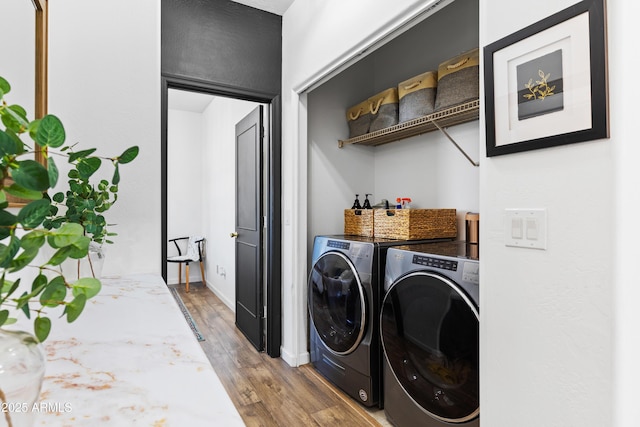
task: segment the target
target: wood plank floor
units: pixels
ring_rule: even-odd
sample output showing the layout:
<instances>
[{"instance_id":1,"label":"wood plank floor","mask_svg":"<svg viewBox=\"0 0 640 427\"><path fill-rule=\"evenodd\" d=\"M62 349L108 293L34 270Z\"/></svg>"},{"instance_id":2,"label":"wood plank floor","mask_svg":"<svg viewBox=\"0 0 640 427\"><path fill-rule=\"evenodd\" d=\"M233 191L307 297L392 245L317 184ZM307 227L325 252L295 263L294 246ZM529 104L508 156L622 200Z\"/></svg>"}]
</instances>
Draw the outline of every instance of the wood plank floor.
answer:
<instances>
[{"instance_id":1,"label":"wood plank floor","mask_svg":"<svg viewBox=\"0 0 640 427\"><path fill-rule=\"evenodd\" d=\"M293 368L279 358L272 358L265 354L257 352L235 326L234 313L212 292L197 282L190 285L190 293L186 294L184 284L179 289L179 293L205 339L201 345L230 397L247 426L326 426L355 427L388 425L381 411L370 411L351 399L329 383L309 365Z\"/></svg>"}]
</instances>

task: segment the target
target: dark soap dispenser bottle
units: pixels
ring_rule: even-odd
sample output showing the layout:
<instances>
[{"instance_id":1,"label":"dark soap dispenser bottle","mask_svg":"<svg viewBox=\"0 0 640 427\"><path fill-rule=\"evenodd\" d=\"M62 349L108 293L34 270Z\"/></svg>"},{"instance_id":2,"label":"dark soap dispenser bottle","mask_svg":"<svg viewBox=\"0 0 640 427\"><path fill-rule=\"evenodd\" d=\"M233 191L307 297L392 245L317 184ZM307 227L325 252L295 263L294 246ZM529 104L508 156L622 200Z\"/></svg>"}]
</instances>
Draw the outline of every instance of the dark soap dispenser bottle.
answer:
<instances>
[{"instance_id":1,"label":"dark soap dispenser bottle","mask_svg":"<svg viewBox=\"0 0 640 427\"><path fill-rule=\"evenodd\" d=\"M365 200L363 204L363 209L372 209L372 207L368 198L369 195L371 195L371 193L367 193L366 195L365 193Z\"/></svg>"},{"instance_id":2,"label":"dark soap dispenser bottle","mask_svg":"<svg viewBox=\"0 0 640 427\"><path fill-rule=\"evenodd\" d=\"M359 194L356 194L356 197L354 203L352 207L352 209L362 209L362 207L358 198L359 196Z\"/></svg>"}]
</instances>

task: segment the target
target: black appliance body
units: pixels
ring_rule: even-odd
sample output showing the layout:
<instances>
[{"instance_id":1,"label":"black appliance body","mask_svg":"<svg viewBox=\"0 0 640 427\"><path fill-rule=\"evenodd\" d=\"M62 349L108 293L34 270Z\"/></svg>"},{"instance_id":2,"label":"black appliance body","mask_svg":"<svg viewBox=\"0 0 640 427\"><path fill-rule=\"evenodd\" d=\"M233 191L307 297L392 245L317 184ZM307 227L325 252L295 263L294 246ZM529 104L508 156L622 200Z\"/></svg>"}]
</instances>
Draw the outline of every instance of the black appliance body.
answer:
<instances>
[{"instance_id":1,"label":"black appliance body","mask_svg":"<svg viewBox=\"0 0 640 427\"><path fill-rule=\"evenodd\" d=\"M310 317L309 338L311 362L322 375L361 404L368 407L383 407L381 376L382 350L380 345L379 318L383 287L385 261L388 248L409 242L402 240L371 238L357 236L333 235L335 236L315 236L308 285L308 310Z\"/></svg>"},{"instance_id":2,"label":"black appliance body","mask_svg":"<svg viewBox=\"0 0 640 427\"><path fill-rule=\"evenodd\" d=\"M441 427L479 427L479 272L478 247L464 242L443 242L423 245L391 248L387 254L384 294L380 318L381 343L383 350L383 391L385 398L385 415L390 422L399 427L410 426Z\"/></svg>"}]
</instances>

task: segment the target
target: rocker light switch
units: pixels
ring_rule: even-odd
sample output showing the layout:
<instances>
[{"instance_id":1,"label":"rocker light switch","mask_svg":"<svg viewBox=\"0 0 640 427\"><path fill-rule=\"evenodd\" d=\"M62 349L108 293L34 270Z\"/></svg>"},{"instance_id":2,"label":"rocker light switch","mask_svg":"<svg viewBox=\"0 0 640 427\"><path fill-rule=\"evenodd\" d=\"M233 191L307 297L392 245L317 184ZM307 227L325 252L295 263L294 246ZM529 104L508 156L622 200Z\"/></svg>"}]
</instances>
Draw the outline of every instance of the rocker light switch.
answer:
<instances>
[{"instance_id":1,"label":"rocker light switch","mask_svg":"<svg viewBox=\"0 0 640 427\"><path fill-rule=\"evenodd\" d=\"M546 250L546 224L547 220L546 209L505 209L505 246Z\"/></svg>"},{"instance_id":2,"label":"rocker light switch","mask_svg":"<svg viewBox=\"0 0 640 427\"><path fill-rule=\"evenodd\" d=\"M514 239L522 239L523 235L522 218L517 217L511 219L511 238Z\"/></svg>"},{"instance_id":3,"label":"rocker light switch","mask_svg":"<svg viewBox=\"0 0 640 427\"><path fill-rule=\"evenodd\" d=\"M535 218L526 218L526 236L527 240L537 240L538 232L537 219Z\"/></svg>"}]
</instances>

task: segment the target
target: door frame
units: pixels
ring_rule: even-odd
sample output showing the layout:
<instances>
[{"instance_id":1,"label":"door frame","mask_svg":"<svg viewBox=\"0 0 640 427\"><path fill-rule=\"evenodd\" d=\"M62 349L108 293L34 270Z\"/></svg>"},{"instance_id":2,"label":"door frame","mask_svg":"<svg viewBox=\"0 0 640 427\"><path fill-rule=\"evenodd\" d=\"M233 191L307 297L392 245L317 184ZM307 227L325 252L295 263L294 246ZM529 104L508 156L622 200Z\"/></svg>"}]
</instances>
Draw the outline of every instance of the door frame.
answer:
<instances>
[{"instance_id":1,"label":"door frame","mask_svg":"<svg viewBox=\"0 0 640 427\"><path fill-rule=\"evenodd\" d=\"M229 87L201 81L168 75L163 73L161 77L161 239L161 252L162 278L167 281L167 244L168 238L167 223L168 197L168 89L175 89L191 91L268 104L270 108L269 138L268 155L263 161L263 166L268 170L267 177L266 196L267 234L264 249L266 253L266 302L267 308L266 331L266 353L272 357L280 357L282 337L282 289L281 244L282 228L281 186L282 165L281 161L282 143L282 107L280 94L273 94Z\"/></svg>"}]
</instances>

